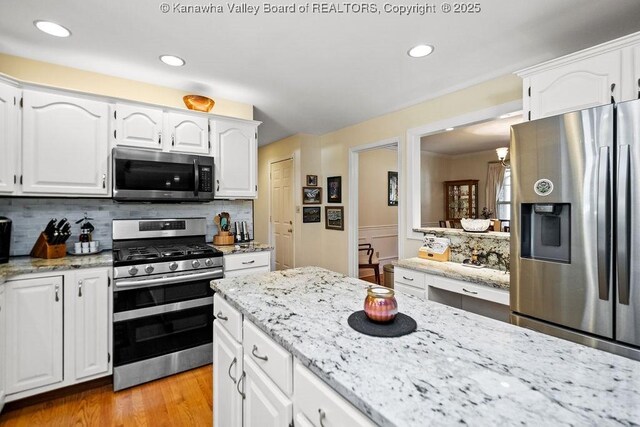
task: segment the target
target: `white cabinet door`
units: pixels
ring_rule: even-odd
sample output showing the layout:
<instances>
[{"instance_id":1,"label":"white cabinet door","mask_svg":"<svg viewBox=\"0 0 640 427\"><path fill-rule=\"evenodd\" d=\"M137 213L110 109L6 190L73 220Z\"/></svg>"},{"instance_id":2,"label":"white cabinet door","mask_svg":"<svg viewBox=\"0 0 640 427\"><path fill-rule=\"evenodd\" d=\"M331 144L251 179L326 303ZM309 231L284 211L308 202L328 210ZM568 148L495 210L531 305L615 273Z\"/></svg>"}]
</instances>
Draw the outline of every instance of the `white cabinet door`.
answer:
<instances>
[{"instance_id":1,"label":"white cabinet door","mask_svg":"<svg viewBox=\"0 0 640 427\"><path fill-rule=\"evenodd\" d=\"M243 371L242 345L236 342L224 328L220 325L220 321L215 321L213 335L214 348L213 359L214 421L214 427L242 427L242 398L237 388L237 383Z\"/></svg>"},{"instance_id":2,"label":"white cabinet door","mask_svg":"<svg viewBox=\"0 0 640 427\"><path fill-rule=\"evenodd\" d=\"M216 119L211 121L212 136L216 186L215 198L238 198L249 199L257 197L257 153L256 124L246 123Z\"/></svg>"},{"instance_id":3,"label":"white cabinet door","mask_svg":"<svg viewBox=\"0 0 640 427\"><path fill-rule=\"evenodd\" d=\"M7 310L6 315L6 394L15 393L63 381L63 293L62 276L35 279L11 281L4 284Z\"/></svg>"},{"instance_id":4,"label":"white cabinet door","mask_svg":"<svg viewBox=\"0 0 640 427\"><path fill-rule=\"evenodd\" d=\"M530 77L529 82L531 89L530 105L531 119L546 117L582 109L603 105L610 103L612 94L610 85L615 84L613 95L617 101L621 101L621 53L619 50L605 53L544 71ZM525 87L525 91L529 89Z\"/></svg>"},{"instance_id":5,"label":"white cabinet door","mask_svg":"<svg viewBox=\"0 0 640 427\"><path fill-rule=\"evenodd\" d=\"M19 143L18 134L18 107L20 90L12 86L4 84L0 84L0 154L0 189L0 193L10 193L14 191L18 173L18 160L17 156Z\"/></svg>"},{"instance_id":6,"label":"white cabinet door","mask_svg":"<svg viewBox=\"0 0 640 427\"><path fill-rule=\"evenodd\" d=\"M194 115L171 112L166 114L167 128L165 132L165 137L168 151L201 154L209 154L209 134L208 127L209 125L207 117L199 117Z\"/></svg>"},{"instance_id":7,"label":"white cabinet door","mask_svg":"<svg viewBox=\"0 0 640 427\"><path fill-rule=\"evenodd\" d=\"M23 111L23 180L22 192L27 193L55 193L69 195L108 195L108 141L109 107L108 103L64 95L26 90L23 93L24 104Z\"/></svg>"},{"instance_id":8,"label":"white cabinet door","mask_svg":"<svg viewBox=\"0 0 640 427\"><path fill-rule=\"evenodd\" d=\"M6 352L6 309L4 291L4 286L0 284L0 413L4 406L6 394L5 391L5 380Z\"/></svg>"},{"instance_id":9,"label":"white cabinet door","mask_svg":"<svg viewBox=\"0 0 640 427\"><path fill-rule=\"evenodd\" d=\"M111 322L109 316L110 295L108 285L108 274L106 269L78 270L75 275L75 281L66 286L67 293L66 298L74 298L74 311L73 328L74 332L75 378L77 380L109 371L109 335Z\"/></svg>"},{"instance_id":10,"label":"white cabinet door","mask_svg":"<svg viewBox=\"0 0 640 427\"><path fill-rule=\"evenodd\" d=\"M160 150L162 149L162 143L163 121L164 113L161 109L121 103L116 104L115 116L116 126L115 143L119 145Z\"/></svg>"},{"instance_id":11,"label":"white cabinet door","mask_svg":"<svg viewBox=\"0 0 640 427\"><path fill-rule=\"evenodd\" d=\"M244 379L244 389L245 397L243 419L244 417L243 427L277 427L288 426L292 421L292 402L283 393L252 360L245 356L244 361L244 368L246 375Z\"/></svg>"}]
</instances>

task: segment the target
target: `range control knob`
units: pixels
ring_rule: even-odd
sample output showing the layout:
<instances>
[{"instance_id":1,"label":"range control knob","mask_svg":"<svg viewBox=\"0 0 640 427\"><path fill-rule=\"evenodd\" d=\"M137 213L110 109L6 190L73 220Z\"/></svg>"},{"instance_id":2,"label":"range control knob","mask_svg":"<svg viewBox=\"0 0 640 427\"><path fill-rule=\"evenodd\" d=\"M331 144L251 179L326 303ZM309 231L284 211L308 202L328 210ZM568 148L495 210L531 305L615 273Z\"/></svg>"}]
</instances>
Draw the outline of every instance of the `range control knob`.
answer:
<instances>
[{"instance_id":1,"label":"range control knob","mask_svg":"<svg viewBox=\"0 0 640 427\"><path fill-rule=\"evenodd\" d=\"M178 267L178 263L176 262L171 262L169 265L169 269L173 271L177 269Z\"/></svg>"},{"instance_id":2,"label":"range control knob","mask_svg":"<svg viewBox=\"0 0 640 427\"><path fill-rule=\"evenodd\" d=\"M193 268L197 268L200 267L200 263L199 260L193 260L191 264Z\"/></svg>"},{"instance_id":3,"label":"range control knob","mask_svg":"<svg viewBox=\"0 0 640 427\"><path fill-rule=\"evenodd\" d=\"M211 265L212 267L213 262L212 260L208 258L209 259L205 259L205 265L210 267Z\"/></svg>"},{"instance_id":4,"label":"range control knob","mask_svg":"<svg viewBox=\"0 0 640 427\"><path fill-rule=\"evenodd\" d=\"M138 269L134 266L133 266L128 269L128 273L132 276L134 276L138 273Z\"/></svg>"},{"instance_id":5,"label":"range control knob","mask_svg":"<svg viewBox=\"0 0 640 427\"><path fill-rule=\"evenodd\" d=\"M147 265L145 268L145 272L149 274L153 272L154 271L154 267L151 265Z\"/></svg>"}]
</instances>

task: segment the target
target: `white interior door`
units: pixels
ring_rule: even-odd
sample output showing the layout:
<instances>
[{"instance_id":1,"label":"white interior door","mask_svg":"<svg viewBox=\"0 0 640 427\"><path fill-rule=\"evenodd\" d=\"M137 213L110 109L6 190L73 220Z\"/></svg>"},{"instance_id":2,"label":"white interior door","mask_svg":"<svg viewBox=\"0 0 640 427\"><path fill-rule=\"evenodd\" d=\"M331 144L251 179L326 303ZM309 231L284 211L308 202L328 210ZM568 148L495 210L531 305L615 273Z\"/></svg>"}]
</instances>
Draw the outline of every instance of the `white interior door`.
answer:
<instances>
[{"instance_id":1,"label":"white interior door","mask_svg":"<svg viewBox=\"0 0 640 427\"><path fill-rule=\"evenodd\" d=\"M283 161L271 164L270 174L271 178L271 224L274 235L275 251L275 260L276 270L282 270L294 267L293 244L293 236L294 230L293 217L294 213L293 190L293 159L289 159Z\"/></svg>"}]
</instances>

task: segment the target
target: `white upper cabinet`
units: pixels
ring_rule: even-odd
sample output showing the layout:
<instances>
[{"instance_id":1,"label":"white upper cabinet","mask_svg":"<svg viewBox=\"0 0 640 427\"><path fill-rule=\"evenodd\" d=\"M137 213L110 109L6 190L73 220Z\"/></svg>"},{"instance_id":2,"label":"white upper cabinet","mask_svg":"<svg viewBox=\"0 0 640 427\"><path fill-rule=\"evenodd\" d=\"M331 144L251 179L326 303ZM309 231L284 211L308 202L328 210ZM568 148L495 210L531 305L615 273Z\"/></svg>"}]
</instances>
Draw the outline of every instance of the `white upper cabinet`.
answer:
<instances>
[{"instance_id":1,"label":"white upper cabinet","mask_svg":"<svg viewBox=\"0 0 640 427\"><path fill-rule=\"evenodd\" d=\"M18 133L18 114L20 95L20 90L12 86L6 84L0 83L0 153L3 153L0 157L0 193L12 193L15 189L18 173L18 160L17 156L19 144Z\"/></svg>"},{"instance_id":2,"label":"white upper cabinet","mask_svg":"<svg viewBox=\"0 0 640 427\"><path fill-rule=\"evenodd\" d=\"M209 154L209 129L208 131L209 121L207 116L198 116L194 114L186 114L173 112L169 112L166 116L166 123L167 125L165 133L167 139L166 144L168 151L202 154Z\"/></svg>"},{"instance_id":3,"label":"white upper cabinet","mask_svg":"<svg viewBox=\"0 0 640 427\"><path fill-rule=\"evenodd\" d=\"M523 104L525 113L531 120L561 114L572 111L609 104L613 100L619 102L637 98L640 75L640 33L637 33L526 69L517 73L523 80Z\"/></svg>"},{"instance_id":4,"label":"white upper cabinet","mask_svg":"<svg viewBox=\"0 0 640 427\"><path fill-rule=\"evenodd\" d=\"M251 199L257 197L257 124L250 122L244 122L233 120L216 119L211 121L211 126L215 172L215 197L221 199Z\"/></svg>"},{"instance_id":5,"label":"white upper cabinet","mask_svg":"<svg viewBox=\"0 0 640 427\"><path fill-rule=\"evenodd\" d=\"M75 367L74 378L77 380L103 373L107 373L109 369L109 337L111 323L109 319L110 294L108 284L108 273L106 269L88 269L75 272L75 278L67 292L71 291L74 302L74 320L73 324L74 336Z\"/></svg>"},{"instance_id":6,"label":"white upper cabinet","mask_svg":"<svg viewBox=\"0 0 640 427\"><path fill-rule=\"evenodd\" d=\"M122 145L131 147L146 148L158 150L162 150L163 130L163 120L164 114L162 109L140 106L132 104L118 103L115 107L115 141L116 145Z\"/></svg>"},{"instance_id":7,"label":"white upper cabinet","mask_svg":"<svg viewBox=\"0 0 640 427\"><path fill-rule=\"evenodd\" d=\"M109 103L54 93L25 90L23 94L23 180L22 193L78 195L108 195L109 189L108 165L109 151L108 147Z\"/></svg>"},{"instance_id":8,"label":"white upper cabinet","mask_svg":"<svg viewBox=\"0 0 640 427\"><path fill-rule=\"evenodd\" d=\"M63 282L61 276L34 279L10 281L4 284L6 288L6 348L6 374L6 394L15 393L60 382L63 380Z\"/></svg>"}]
</instances>

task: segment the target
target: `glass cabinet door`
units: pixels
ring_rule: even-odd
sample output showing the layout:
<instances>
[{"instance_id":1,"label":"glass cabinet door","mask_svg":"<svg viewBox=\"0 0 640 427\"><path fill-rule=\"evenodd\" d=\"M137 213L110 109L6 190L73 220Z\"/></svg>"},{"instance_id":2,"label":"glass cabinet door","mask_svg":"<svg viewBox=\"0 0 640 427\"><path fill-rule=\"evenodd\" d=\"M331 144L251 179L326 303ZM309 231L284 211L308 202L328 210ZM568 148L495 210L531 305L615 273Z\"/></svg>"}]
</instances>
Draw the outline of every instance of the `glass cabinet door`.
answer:
<instances>
[{"instance_id":1,"label":"glass cabinet door","mask_svg":"<svg viewBox=\"0 0 640 427\"><path fill-rule=\"evenodd\" d=\"M478 180L461 180L457 181L444 181L445 207L445 220L458 220L462 218L477 218L478 214Z\"/></svg>"}]
</instances>

